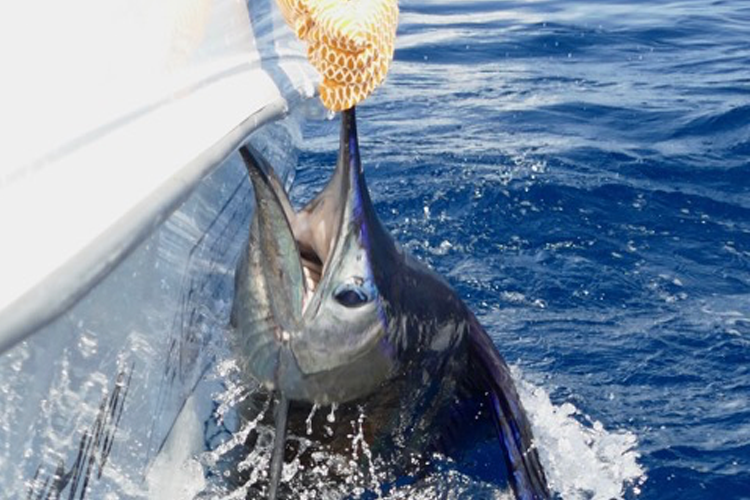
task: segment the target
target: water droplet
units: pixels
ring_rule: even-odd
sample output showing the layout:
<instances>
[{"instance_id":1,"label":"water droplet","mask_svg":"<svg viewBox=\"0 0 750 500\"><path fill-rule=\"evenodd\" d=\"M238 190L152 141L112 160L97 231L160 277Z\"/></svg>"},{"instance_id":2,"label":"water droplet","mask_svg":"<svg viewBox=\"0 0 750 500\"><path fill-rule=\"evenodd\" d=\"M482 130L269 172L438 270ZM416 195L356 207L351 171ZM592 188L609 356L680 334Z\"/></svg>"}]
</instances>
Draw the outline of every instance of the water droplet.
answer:
<instances>
[{"instance_id":1,"label":"water droplet","mask_svg":"<svg viewBox=\"0 0 750 500\"><path fill-rule=\"evenodd\" d=\"M318 404L314 404L311 409L310 413L307 418L306 421L306 432L308 436L312 434L312 424L314 416L318 408Z\"/></svg>"},{"instance_id":2,"label":"water droplet","mask_svg":"<svg viewBox=\"0 0 750 500\"><path fill-rule=\"evenodd\" d=\"M327 421L330 423L334 423L336 420L335 416L335 412L338 406L337 403L332 403L331 408L331 410L327 417Z\"/></svg>"}]
</instances>

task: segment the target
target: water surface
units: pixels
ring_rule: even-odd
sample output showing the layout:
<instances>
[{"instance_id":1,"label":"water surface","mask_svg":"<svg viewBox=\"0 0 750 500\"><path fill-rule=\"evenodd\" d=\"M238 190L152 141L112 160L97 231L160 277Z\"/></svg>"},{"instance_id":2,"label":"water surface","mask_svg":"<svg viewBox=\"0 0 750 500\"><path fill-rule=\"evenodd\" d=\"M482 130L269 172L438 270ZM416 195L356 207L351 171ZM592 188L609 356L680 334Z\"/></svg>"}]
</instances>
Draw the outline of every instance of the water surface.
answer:
<instances>
[{"instance_id":1,"label":"water surface","mask_svg":"<svg viewBox=\"0 0 750 500\"><path fill-rule=\"evenodd\" d=\"M445 275L478 314L506 358L519 369L519 378L551 397L551 408L526 396L549 449L553 479L565 498L608 498L619 480L623 496L650 499L750 498L750 72L750 4L741 0L721 1L578 2L572 1L404 1L400 3L402 12L396 56L387 84L359 109L361 140L368 181L379 213L400 243ZM336 131L315 124L306 131L309 140L293 193L304 198L322 183L321 169L334 165ZM575 468L578 440L593 431L592 461ZM614 457L602 458L609 439L616 439Z\"/></svg>"}]
</instances>

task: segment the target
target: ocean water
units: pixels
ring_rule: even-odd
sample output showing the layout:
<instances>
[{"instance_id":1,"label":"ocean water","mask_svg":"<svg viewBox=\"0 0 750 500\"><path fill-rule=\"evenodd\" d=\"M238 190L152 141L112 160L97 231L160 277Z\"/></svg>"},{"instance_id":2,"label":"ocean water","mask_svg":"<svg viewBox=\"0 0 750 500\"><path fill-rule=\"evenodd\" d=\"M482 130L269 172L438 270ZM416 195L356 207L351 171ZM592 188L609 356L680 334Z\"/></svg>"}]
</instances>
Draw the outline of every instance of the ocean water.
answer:
<instances>
[{"instance_id":1,"label":"ocean water","mask_svg":"<svg viewBox=\"0 0 750 500\"><path fill-rule=\"evenodd\" d=\"M746 0L651 2L516 1L403 1L396 55L387 83L358 109L361 148L369 185L378 213L399 242L446 277L477 314L510 365L533 428L552 491L563 500L654 499L750 499L750 42L750 4ZM267 469L269 445L241 456L243 438L255 428L270 443L269 430L258 421L242 421L236 411L250 392L227 345L234 267L248 229L253 200L244 169L235 154L200 185L192 197L86 298L49 326L0 356L0 497L90 499L244 499L246 491L221 489L222 467L248 471L258 481ZM299 138L300 113L263 128L251 138L288 181L296 177L290 195L298 202L310 198L326 181L337 156L338 120L308 119ZM508 499L507 493L446 464L420 484L390 489L387 499ZM316 468L323 488L293 489L299 499L347 497L338 489L323 493L329 468ZM335 408L319 408L309 418L317 427L338 417ZM296 461L284 467L284 481L293 485L302 467ZM351 485L378 489L354 474Z\"/></svg>"},{"instance_id":2,"label":"ocean water","mask_svg":"<svg viewBox=\"0 0 750 500\"><path fill-rule=\"evenodd\" d=\"M744 0L710 1L445 1L403 0L395 60L386 85L359 108L360 138L368 182L379 214L401 244L446 276L476 313L516 372L554 488L563 498L750 499L750 4ZM293 196L306 198L319 188L335 159L335 122L328 129L315 122L308 126Z\"/></svg>"}]
</instances>

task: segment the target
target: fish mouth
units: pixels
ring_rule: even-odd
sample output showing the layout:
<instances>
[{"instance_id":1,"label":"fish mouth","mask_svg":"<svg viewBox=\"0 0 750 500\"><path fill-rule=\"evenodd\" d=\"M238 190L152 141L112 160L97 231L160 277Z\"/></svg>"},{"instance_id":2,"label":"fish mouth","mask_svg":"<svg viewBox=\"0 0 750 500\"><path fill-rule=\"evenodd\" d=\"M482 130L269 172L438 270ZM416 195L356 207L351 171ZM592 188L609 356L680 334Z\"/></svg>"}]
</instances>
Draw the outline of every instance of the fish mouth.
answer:
<instances>
[{"instance_id":1,"label":"fish mouth","mask_svg":"<svg viewBox=\"0 0 750 500\"><path fill-rule=\"evenodd\" d=\"M287 278L276 284L288 291L302 288L301 303L294 292L292 316L300 318L304 315L331 264L339 241L347 228L352 233L363 221L355 221L354 206L360 204L361 195L357 196L354 189L359 183L358 174L361 169L358 152L354 119L348 120L346 115L342 115L341 147L336 169L324 189L299 211L295 210L273 168L258 151L248 145L241 148L240 153L246 165L254 190L256 201L256 223L262 250L271 267L278 267L277 273ZM354 145L355 159L351 153L350 144ZM296 254L299 265L290 257Z\"/></svg>"},{"instance_id":2,"label":"fish mouth","mask_svg":"<svg viewBox=\"0 0 750 500\"><path fill-rule=\"evenodd\" d=\"M238 268L237 287L233 312L233 323L245 345L244 352L255 358L255 364L248 362L248 372L266 385L281 389L287 397L321 403L350 400L370 392L374 386L386 379L394 367L389 350L385 347L387 326L383 320L382 303L374 273L377 256L372 250L372 235L384 233L374 212L365 183L359 155L354 109L342 113L341 137L337 167L325 188L301 210L295 211L274 171L258 152L245 145L240 150L254 188L256 208L251 229L248 262Z\"/></svg>"}]
</instances>

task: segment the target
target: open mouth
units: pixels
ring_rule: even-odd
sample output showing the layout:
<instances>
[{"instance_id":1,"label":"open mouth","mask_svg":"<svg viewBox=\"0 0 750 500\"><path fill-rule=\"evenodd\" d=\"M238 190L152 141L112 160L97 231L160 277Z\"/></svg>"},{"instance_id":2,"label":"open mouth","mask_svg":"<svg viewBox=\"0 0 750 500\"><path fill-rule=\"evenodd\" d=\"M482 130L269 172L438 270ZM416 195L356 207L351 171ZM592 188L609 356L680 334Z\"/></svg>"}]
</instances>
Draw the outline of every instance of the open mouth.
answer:
<instances>
[{"instance_id":1,"label":"open mouth","mask_svg":"<svg viewBox=\"0 0 750 500\"><path fill-rule=\"evenodd\" d=\"M298 268L292 275L297 274L299 281L296 285L303 289L301 307L295 312L302 316L313 299L325 277L340 237L347 224L346 212L351 184L346 169L338 167L325 187L314 199L298 211L295 211L272 167L257 152L246 149L242 153L247 165L255 165L251 170L251 178L255 177L256 203L260 192L260 203L265 207L262 225L267 229L267 241L274 241L268 245L268 255L284 255L278 263L285 273L291 271L289 266ZM281 261L287 262L281 266Z\"/></svg>"},{"instance_id":2,"label":"open mouth","mask_svg":"<svg viewBox=\"0 0 750 500\"><path fill-rule=\"evenodd\" d=\"M315 220L321 218L320 214L305 209L296 214L294 220L290 222L299 253L299 257L305 281L306 289L304 305L307 305L317 289L325 270L328 258L334 243L335 235L329 234L334 232L330 230L333 220Z\"/></svg>"},{"instance_id":3,"label":"open mouth","mask_svg":"<svg viewBox=\"0 0 750 500\"><path fill-rule=\"evenodd\" d=\"M304 251L300 250L300 258L306 286L305 305L307 304L317 288L321 278L323 269L323 262L317 254L311 251ZM298 245L302 242L298 241Z\"/></svg>"},{"instance_id":4,"label":"open mouth","mask_svg":"<svg viewBox=\"0 0 750 500\"><path fill-rule=\"evenodd\" d=\"M305 307L309 303L327 269L332 252L341 229L343 204L342 197L331 192L332 184L340 184L334 176L331 182L317 197L304 208L295 214L290 223L298 251L306 286L305 301Z\"/></svg>"},{"instance_id":5,"label":"open mouth","mask_svg":"<svg viewBox=\"0 0 750 500\"><path fill-rule=\"evenodd\" d=\"M302 311L303 314L327 274L340 239L350 225L351 213L348 217L346 212L351 212L352 181L350 177L352 173L347 162L339 162L328 183L312 200L299 210L295 211L284 190L282 184L268 164L262 169L265 173L266 181L280 207L294 242L305 288ZM266 162L256 158L259 167Z\"/></svg>"}]
</instances>

